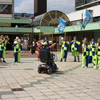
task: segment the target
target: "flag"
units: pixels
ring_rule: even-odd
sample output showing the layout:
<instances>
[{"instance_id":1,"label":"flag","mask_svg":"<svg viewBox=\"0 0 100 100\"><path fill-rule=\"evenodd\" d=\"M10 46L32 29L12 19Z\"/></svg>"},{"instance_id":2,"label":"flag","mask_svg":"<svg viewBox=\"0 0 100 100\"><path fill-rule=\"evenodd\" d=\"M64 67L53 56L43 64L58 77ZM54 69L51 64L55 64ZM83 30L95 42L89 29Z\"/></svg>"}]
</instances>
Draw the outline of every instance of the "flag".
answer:
<instances>
[{"instance_id":1,"label":"flag","mask_svg":"<svg viewBox=\"0 0 100 100\"><path fill-rule=\"evenodd\" d=\"M84 13L83 12L83 17L82 28L85 29L86 25L89 23L92 18L92 17L88 10L86 9Z\"/></svg>"},{"instance_id":2,"label":"flag","mask_svg":"<svg viewBox=\"0 0 100 100\"><path fill-rule=\"evenodd\" d=\"M58 31L61 33L65 32L64 31L64 27L65 28L67 22L63 19L60 17L58 27Z\"/></svg>"}]
</instances>

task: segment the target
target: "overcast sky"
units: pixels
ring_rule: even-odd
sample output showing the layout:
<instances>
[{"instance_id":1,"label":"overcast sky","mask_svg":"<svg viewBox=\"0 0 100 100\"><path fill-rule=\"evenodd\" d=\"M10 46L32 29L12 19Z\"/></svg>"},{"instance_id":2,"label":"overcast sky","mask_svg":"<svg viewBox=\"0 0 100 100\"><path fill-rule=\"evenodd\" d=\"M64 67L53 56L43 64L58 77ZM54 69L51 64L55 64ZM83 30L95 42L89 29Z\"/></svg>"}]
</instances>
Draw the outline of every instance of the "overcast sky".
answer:
<instances>
[{"instance_id":1,"label":"overcast sky","mask_svg":"<svg viewBox=\"0 0 100 100\"><path fill-rule=\"evenodd\" d=\"M74 4L75 0L47 0L47 11L55 10L59 10L67 14L73 12L74 10ZM15 8L15 12L20 13L24 12L27 13L34 13L34 0L14 0L15 2L14 1L15 5L14 3Z\"/></svg>"}]
</instances>

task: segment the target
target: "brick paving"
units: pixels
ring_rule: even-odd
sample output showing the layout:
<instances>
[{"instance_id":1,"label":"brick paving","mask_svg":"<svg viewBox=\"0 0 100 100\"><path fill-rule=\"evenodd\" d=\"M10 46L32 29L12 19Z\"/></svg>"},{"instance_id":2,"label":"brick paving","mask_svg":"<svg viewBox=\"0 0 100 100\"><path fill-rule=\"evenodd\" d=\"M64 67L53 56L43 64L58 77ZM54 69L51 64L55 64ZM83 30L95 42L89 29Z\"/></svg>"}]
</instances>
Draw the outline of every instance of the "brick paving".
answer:
<instances>
[{"instance_id":1,"label":"brick paving","mask_svg":"<svg viewBox=\"0 0 100 100\"><path fill-rule=\"evenodd\" d=\"M57 56L57 58L55 62L57 65L59 69L57 72L50 74L43 73L39 74L37 71L37 66L42 63L37 59L37 54L35 54L36 56L34 57L33 58L34 54L33 55L29 57L29 53L26 53L21 59L21 63L15 63L13 62L13 58L6 58L7 63L0 63L0 100L100 100L100 70L96 69L95 71L92 67L92 64L89 65L89 68L81 68L81 62L73 62L73 58L71 55L71 53L68 54L68 57L67 62L59 62L59 52L55 52L55 53Z\"/></svg>"},{"instance_id":2,"label":"brick paving","mask_svg":"<svg viewBox=\"0 0 100 100\"><path fill-rule=\"evenodd\" d=\"M30 54L32 53L30 51L26 52L22 51L21 54L21 58L26 58L24 57L29 58L34 58L35 57L36 58L37 57L37 53ZM13 52L14 51L7 51L6 54L6 58L13 58L14 57Z\"/></svg>"}]
</instances>

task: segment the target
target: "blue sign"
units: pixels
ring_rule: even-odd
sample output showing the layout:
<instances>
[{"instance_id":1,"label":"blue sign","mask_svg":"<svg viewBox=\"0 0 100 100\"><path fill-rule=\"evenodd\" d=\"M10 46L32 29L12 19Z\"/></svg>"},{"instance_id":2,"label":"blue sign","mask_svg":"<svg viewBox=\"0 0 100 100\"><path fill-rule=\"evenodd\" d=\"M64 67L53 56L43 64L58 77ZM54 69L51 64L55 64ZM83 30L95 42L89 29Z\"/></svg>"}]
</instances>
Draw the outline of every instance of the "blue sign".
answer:
<instances>
[{"instance_id":1,"label":"blue sign","mask_svg":"<svg viewBox=\"0 0 100 100\"><path fill-rule=\"evenodd\" d=\"M65 28L67 22L63 19L60 17L58 27L58 31L61 33L65 32L64 31L64 27Z\"/></svg>"}]
</instances>

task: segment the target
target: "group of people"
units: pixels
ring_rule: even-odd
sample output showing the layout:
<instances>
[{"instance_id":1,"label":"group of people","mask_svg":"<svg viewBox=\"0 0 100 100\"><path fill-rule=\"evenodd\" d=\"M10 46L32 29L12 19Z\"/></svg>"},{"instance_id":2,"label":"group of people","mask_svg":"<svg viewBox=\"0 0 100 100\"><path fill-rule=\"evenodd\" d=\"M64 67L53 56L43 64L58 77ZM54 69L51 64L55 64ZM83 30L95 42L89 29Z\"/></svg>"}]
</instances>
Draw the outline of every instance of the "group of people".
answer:
<instances>
[{"instance_id":1,"label":"group of people","mask_svg":"<svg viewBox=\"0 0 100 100\"><path fill-rule=\"evenodd\" d=\"M76 37L73 37L73 39L70 43L67 39L67 37L64 37L61 44L61 52L60 56L61 60L60 61L62 62L64 58L65 63L66 61L69 49L69 45L71 45L71 48L72 56L74 56L74 62L76 62L77 61L77 57L78 58L78 62L80 62L79 56L80 48L80 43L81 45L80 41L78 41Z\"/></svg>"},{"instance_id":2,"label":"group of people","mask_svg":"<svg viewBox=\"0 0 100 100\"><path fill-rule=\"evenodd\" d=\"M65 63L66 62L69 49L71 50L72 54L72 55L74 58L74 62L76 62L76 61L80 62L80 60L79 55L82 50L82 67L84 67L88 68L88 64L91 63L93 63L93 68L95 69L99 68L97 69L100 69L100 38L98 38L97 42L93 41L95 40L93 39L90 41L89 42L87 38L84 38L82 41L82 45L80 41L78 41L76 36L74 36L72 41L70 43L67 39L67 37L63 37L63 39L61 43L61 49L60 58L60 62L62 62L64 58ZM50 41L45 37L44 39L37 42L34 40L32 43L34 44L31 46L36 46L36 44L39 50L38 51L38 58L40 58L40 48L41 50L44 49L48 49L50 52L50 48L51 50L56 44L57 43L52 43L52 41ZM6 63L5 59L6 51L6 46L9 40L9 37L7 36L0 35L0 62L2 61ZM17 36L14 40L13 46L14 48L14 62L20 62L20 57L21 45L22 45L20 40Z\"/></svg>"},{"instance_id":3,"label":"group of people","mask_svg":"<svg viewBox=\"0 0 100 100\"><path fill-rule=\"evenodd\" d=\"M21 58L20 60L21 56L21 50L23 45L28 45L28 40L25 38L23 42L21 40L19 37L16 37L14 40L13 44L14 58L14 62L21 62ZM52 48L52 46L55 46L53 45L51 46L51 41L48 41L47 37L44 38L44 39L37 42L36 41L34 38L31 44L32 44L32 53L31 51L32 54L35 53L35 50L37 46L39 48L38 53L38 58L40 58L40 47L41 49L45 48L43 49L47 48L49 51L51 47ZM6 63L5 59L6 51L6 46L9 40L6 39L6 35L5 37L2 35L0 35L0 62L5 62Z\"/></svg>"},{"instance_id":4,"label":"group of people","mask_svg":"<svg viewBox=\"0 0 100 100\"><path fill-rule=\"evenodd\" d=\"M69 49L69 47L71 47L70 49L72 53L72 56L74 56L74 62L78 61L76 60L77 58L79 63L80 61L79 55L82 50L82 67L84 67L88 68L88 64L91 63L93 63L93 68L95 69L99 68L97 69L100 69L100 39L99 37L97 42L93 41L95 40L93 39L90 41L89 42L87 38L85 38L83 39L82 44L81 46L81 42L77 40L76 36L74 36L72 41L70 42L68 41L66 37L64 37L62 42L61 49L60 59L61 57L60 61L62 62L64 58L65 63L66 61Z\"/></svg>"},{"instance_id":5,"label":"group of people","mask_svg":"<svg viewBox=\"0 0 100 100\"><path fill-rule=\"evenodd\" d=\"M91 63L93 63L93 68L95 69L99 68L97 69L100 69L100 39L99 37L96 43L93 38L89 43L87 39L88 38L84 38L82 46L82 67L86 66L86 68L88 68L88 64Z\"/></svg>"},{"instance_id":6,"label":"group of people","mask_svg":"<svg viewBox=\"0 0 100 100\"><path fill-rule=\"evenodd\" d=\"M0 62L2 62L6 63L5 59L6 55L6 46L9 42L10 38L8 36L0 35ZM21 48L23 44L21 43L21 39L18 37L17 36L14 40L13 46L14 54L14 62L20 62L20 54ZM27 43L26 42L26 44L27 44Z\"/></svg>"}]
</instances>

